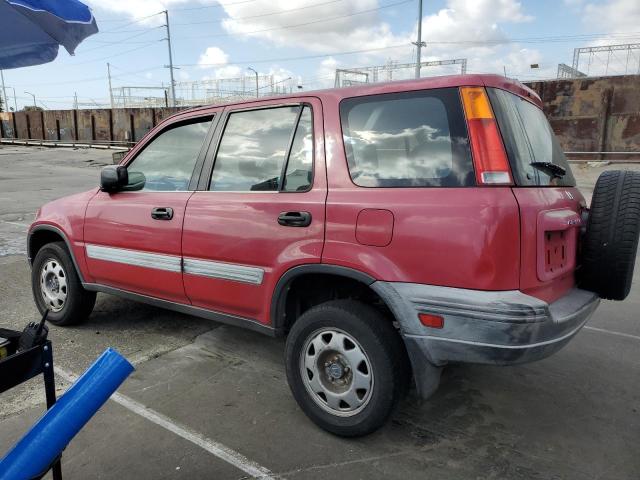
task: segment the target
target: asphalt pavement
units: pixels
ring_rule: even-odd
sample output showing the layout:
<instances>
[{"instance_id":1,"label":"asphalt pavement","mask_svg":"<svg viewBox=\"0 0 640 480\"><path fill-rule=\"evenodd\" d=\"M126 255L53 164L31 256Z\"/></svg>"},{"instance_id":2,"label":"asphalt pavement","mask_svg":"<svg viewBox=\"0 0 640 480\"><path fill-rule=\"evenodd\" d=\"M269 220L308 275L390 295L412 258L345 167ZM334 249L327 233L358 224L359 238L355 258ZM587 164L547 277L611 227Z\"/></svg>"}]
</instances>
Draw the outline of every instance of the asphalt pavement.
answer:
<instances>
[{"instance_id":1,"label":"asphalt pavement","mask_svg":"<svg viewBox=\"0 0 640 480\"><path fill-rule=\"evenodd\" d=\"M319 478L454 479L640 479L640 321L640 288L636 282L626 302L603 302L587 326L558 354L537 363L512 367L464 365L446 367L439 392L425 402L410 394L386 426L369 437L348 440L332 436L313 425L298 408L288 389L283 362L283 340L100 294L95 311L86 324L65 328L51 327L59 395L108 346L114 347L133 362L137 369L117 393L94 417L63 453L64 479L236 479L253 477L311 479ZM47 201L97 185L100 165L111 163L111 151L0 146L0 327L19 329L38 317L31 295L29 270L25 255L25 232L37 208ZM44 411L42 382L36 378L21 387L0 395L0 455L6 451ZM589 194L602 167L574 167L580 186Z\"/></svg>"}]
</instances>

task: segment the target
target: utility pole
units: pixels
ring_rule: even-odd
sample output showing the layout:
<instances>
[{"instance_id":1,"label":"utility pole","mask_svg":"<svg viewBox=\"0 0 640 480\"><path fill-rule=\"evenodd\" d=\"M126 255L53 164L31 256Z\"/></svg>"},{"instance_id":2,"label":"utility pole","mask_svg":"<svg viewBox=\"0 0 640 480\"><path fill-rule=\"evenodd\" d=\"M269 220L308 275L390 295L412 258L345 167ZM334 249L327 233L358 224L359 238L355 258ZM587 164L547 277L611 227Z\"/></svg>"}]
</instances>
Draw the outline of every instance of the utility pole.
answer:
<instances>
[{"instance_id":1,"label":"utility pole","mask_svg":"<svg viewBox=\"0 0 640 480\"><path fill-rule=\"evenodd\" d=\"M422 41L422 0L418 0L418 23L417 38L417 42L413 42L416 47L416 58L415 79L420 78L421 73L421 48L426 47L426 43Z\"/></svg>"},{"instance_id":2,"label":"utility pole","mask_svg":"<svg viewBox=\"0 0 640 480\"><path fill-rule=\"evenodd\" d=\"M74 108L72 109L77 110L78 108L78 103L77 92L74 92Z\"/></svg>"},{"instance_id":3,"label":"utility pole","mask_svg":"<svg viewBox=\"0 0 640 480\"><path fill-rule=\"evenodd\" d=\"M13 92L14 100L14 111L18 112L17 111L17 98L16 94L15 87L10 87L8 88L12 88Z\"/></svg>"},{"instance_id":4,"label":"utility pole","mask_svg":"<svg viewBox=\"0 0 640 480\"><path fill-rule=\"evenodd\" d=\"M255 76L256 92L256 98L259 98L259 81L258 72L254 69L252 67L248 67L247 69L254 72Z\"/></svg>"},{"instance_id":5,"label":"utility pole","mask_svg":"<svg viewBox=\"0 0 640 480\"><path fill-rule=\"evenodd\" d=\"M114 103L112 87L111 78L110 67L110 63L107 63L108 76L109 94L110 102L110 106L113 111L114 108Z\"/></svg>"},{"instance_id":6,"label":"utility pole","mask_svg":"<svg viewBox=\"0 0 640 480\"><path fill-rule=\"evenodd\" d=\"M9 108L6 94L6 90L4 81L3 70L0 69L0 77L2 86L4 111L9 111Z\"/></svg>"},{"instance_id":7,"label":"utility pole","mask_svg":"<svg viewBox=\"0 0 640 480\"><path fill-rule=\"evenodd\" d=\"M172 106L175 107L176 105L175 84L174 75L173 69L174 70L172 55L172 51L170 33L169 21L168 10L163 11L165 18L165 24L167 36L169 60L169 64L171 85Z\"/></svg>"}]
</instances>

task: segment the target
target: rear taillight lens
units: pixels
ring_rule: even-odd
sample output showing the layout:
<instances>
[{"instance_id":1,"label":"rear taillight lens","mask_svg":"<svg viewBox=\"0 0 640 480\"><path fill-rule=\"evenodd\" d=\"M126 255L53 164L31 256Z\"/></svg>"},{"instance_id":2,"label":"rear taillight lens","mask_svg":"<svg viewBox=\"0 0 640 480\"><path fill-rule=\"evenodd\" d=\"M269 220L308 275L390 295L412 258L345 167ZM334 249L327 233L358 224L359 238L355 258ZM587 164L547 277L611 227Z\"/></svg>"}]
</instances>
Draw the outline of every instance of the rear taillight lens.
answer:
<instances>
[{"instance_id":1,"label":"rear taillight lens","mask_svg":"<svg viewBox=\"0 0 640 480\"><path fill-rule=\"evenodd\" d=\"M468 126L474 165L478 184L491 185L511 185L513 182L507 156L504 147L498 128L486 91L483 87L462 87L460 90Z\"/></svg>"}]
</instances>

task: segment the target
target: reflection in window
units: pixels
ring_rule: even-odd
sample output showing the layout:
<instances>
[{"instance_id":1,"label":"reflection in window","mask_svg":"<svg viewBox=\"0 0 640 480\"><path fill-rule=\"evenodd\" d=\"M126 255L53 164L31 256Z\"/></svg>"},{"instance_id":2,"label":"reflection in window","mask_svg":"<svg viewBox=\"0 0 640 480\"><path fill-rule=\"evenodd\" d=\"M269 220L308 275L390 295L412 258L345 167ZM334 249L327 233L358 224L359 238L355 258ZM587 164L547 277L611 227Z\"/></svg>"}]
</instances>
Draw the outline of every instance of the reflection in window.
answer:
<instances>
[{"instance_id":1,"label":"reflection in window","mask_svg":"<svg viewBox=\"0 0 640 480\"><path fill-rule=\"evenodd\" d=\"M301 191L306 191L311 187L312 177L313 153L313 138L311 110L308 106L305 106L301 114L288 162L287 169L282 190L290 192Z\"/></svg>"},{"instance_id":2,"label":"reflection in window","mask_svg":"<svg viewBox=\"0 0 640 480\"><path fill-rule=\"evenodd\" d=\"M556 186L575 186L575 180L563 151L556 138L542 110L528 101L514 94L503 90L492 88L488 89L491 101L494 106L499 125L517 185ZM531 165L535 162L550 162L564 168L566 172L561 178L553 177L544 171Z\"/></svg>"},{"instance_id":3,"label":"reflection in window","mask_svg":"<svg viewBox=\"0 0 640 480\"><path fill-rule=\"evenodd\" d=\"M341 103L341 118L345 145L352 180L358 185L372 187L458 186L473 184L473 170L468 144L466 128L457 89L441 89L435 90L397 94L391 94L349 99Z\"/></svg>"},{"instance_id":4,"label":"reflection in window","mask_svg":"<svg viewBox=\"0 0 640 480\"><path fill-rule=\"evenodd\" d=\"M277 191L291 136L300 107L292 106L231 113L223 135L215 162L210 187L211 191Z\"/></svg>"},{"instance_id":5,"label":"reflection in window","mask_svg":"<svg viewBox=\"0 0 640 480\"><path fill-rule=\"evenodd\" d=\"M213 118L209 117L192 123L182 124L164 131L154 138L134 160L128 167L130 183L135 182L137 190L156 191L182 191L187 190L197 158Z\"/></svg>"}]
</instances>

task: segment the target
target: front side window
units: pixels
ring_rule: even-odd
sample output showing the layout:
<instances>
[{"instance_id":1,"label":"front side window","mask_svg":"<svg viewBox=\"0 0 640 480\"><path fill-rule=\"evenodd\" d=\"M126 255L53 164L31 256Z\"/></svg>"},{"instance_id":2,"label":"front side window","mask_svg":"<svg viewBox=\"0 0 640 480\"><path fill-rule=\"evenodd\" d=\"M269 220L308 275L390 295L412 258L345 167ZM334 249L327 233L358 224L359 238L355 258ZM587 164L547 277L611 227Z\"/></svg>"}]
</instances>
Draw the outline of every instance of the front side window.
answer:
<instances>
[{"instance_id":1,"label":"front side window","mask_svg":"<svg viewBox=\"0 0 640 480\"><path fill-rule=\"evenodd\" d=\"M170 127L152 139L128 166L129 186L124 190L167 191L181 191L188 190L189 183L199 154L212 121L212 117L208 117Z\"/></svg>"},{"instance_id":2,"label":"front side window","mask_svg":"<svg viewBox=\"0 0 640 480\"><path fill-rule=\"evenodd\" d=\"M351 98L341 102L340 111L344 142L351 178L355 184L367 187L413 187L446 186L454 187L471 185L475 183L466 127L457 89L447 88L422 91Z\"/></svg>"},{"instance_id":3,"label":"front side window","mask_svg":"<svg viewBox=\"0 0 640 480\"><path fill-rule=\"evenodd\" d=\"M303 191L310 188L313 151L312 144L311 108L296 105L292 106L233 112L229 116L218 150L209 189L215 191Z\"/></svg>"}]
</instances>

